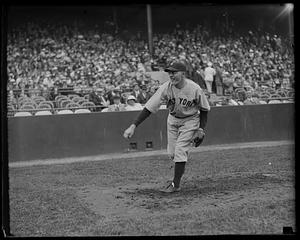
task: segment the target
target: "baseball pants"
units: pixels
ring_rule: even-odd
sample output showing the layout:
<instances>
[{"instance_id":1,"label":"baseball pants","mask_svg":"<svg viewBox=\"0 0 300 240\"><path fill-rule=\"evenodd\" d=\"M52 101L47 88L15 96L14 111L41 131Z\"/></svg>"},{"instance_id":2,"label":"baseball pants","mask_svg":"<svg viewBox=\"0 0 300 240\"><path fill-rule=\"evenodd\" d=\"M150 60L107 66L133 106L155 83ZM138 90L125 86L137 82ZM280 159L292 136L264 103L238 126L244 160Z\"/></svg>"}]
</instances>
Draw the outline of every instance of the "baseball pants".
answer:
<instances>
[{"instance_id":1,"label":"baseball pants","mask_svg":"<svg viewBox=\"0 0 300 240\"><path fill-rule=\"evenodd\" d=\"M168 140L167 151L170 158L175 162L187 162L189 152L192 146L191 146L194 136L196 132L199 128L199 114L189 117L182 119L177 118L169 114L167 122L167 132Z\"/></svg>"},{"instance_id":2,"label":"baseball pants","mask_svg":"<svg viewBox=\"0 0 300 240\"><path fill-rule=\"evenodd\" d=\"M208 92L211 93L212 93L212 81L205 81L207 89Z\"/></svg>"}]
</instances>

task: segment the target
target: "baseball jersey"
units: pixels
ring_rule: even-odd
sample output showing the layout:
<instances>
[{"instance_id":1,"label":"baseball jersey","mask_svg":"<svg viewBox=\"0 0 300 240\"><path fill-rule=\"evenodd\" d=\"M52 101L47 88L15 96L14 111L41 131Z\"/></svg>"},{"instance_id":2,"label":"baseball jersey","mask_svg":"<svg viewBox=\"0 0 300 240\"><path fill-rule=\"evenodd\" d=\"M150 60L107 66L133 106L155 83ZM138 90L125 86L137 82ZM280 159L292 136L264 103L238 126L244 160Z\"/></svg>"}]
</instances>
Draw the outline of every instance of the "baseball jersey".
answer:
<instances>
[{"instance_id":1,"label":"baseball jersey","mask_svg":"<svg viewBox=\"0 0 300 240\"><path fill-rule=\"evenodd\" d=\"M162 102L166 101L170 114L178 118L182 118L194 115L200 110L209 111L210 107L207 99L203 91L198 84L189 79L185 79L185 85L183 88L179 89L172 85L170 81L168 81L161 85L159 88L147 102L145 106L149 111L153 113L157 112Z\"/></svg>"}]
</instances>

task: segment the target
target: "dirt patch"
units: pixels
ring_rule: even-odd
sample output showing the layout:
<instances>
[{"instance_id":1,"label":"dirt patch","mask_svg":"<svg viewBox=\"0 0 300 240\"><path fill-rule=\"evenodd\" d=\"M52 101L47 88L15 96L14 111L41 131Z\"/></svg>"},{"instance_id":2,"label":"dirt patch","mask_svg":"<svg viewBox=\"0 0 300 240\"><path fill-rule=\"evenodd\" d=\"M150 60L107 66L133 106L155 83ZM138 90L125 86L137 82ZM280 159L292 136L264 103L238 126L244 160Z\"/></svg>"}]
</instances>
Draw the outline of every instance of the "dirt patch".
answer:
<instances>
[{"instance_id":1,"label":"dirt patch","mask_svg":"<svg viewBox=\"0 0 300 240\"><path fill-rule=\"evenodd\" d=\"M108 188L96 186L88 186L78 191L78 195L95 213L105 217L104 222L113 222L118 219L127 218L137 218L137 216L147 216L148 219L156 219L158 225L163 223L157 219L172 216L180 222L180 215L193 215L201 213L205 213L211 215L217 215L222 212L236 209L240 207L259 205L272 203L288 199L295 200L294 192L293 179L284 179L276 174L250 173L238 173L225 176L223 175L210 180L206 178L195 180L190 180L184 183L181 192L170 194L161 192L162 185L158 184L149 184L145 183L138 185L127 185L126 187ZM274 208L274 205L270 204L269 209Z\"/></svg>"}]
</instances>

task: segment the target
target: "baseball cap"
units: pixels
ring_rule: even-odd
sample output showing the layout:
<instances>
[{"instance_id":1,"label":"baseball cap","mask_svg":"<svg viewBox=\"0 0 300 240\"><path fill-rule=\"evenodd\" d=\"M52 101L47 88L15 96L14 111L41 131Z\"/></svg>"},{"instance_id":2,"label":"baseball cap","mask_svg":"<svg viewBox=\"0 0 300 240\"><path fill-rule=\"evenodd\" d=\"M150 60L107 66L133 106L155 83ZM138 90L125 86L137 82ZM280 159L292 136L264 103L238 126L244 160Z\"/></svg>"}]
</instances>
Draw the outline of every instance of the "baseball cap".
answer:
<instances>
[{"instance_id":1,"label":"baseball cap","mask_svg":"<svg viewBox=\"0 0 300 240\"><path fill-rule=\"evenodd\" d=\"M127 99L127 101L131 100L135 100L136 102L136 99L133 95L129 95Z\"/></svg>"},{"instance_id":2,"label":"baseball cap","mask_svg":"<svg viewBox=\"0 0 300 240\"><path fill-rule=\"evenodd\" d=\"M186 72L186 68L185 64L184 64L181 62L176 62L172 63L169 67L165 69L165 72Z\"/></svg>"}]
</instances>

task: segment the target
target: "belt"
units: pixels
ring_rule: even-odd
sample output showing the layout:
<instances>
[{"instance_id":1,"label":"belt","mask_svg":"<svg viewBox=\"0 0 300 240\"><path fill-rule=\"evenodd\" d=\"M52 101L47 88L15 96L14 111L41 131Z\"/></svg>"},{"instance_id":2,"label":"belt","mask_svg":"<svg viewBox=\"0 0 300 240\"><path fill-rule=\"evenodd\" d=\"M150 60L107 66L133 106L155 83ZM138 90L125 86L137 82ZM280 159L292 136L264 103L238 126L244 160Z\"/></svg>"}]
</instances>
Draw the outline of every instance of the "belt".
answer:
<instances>
[{"instance_id":1,"label":"belt","mask_svg":"<svg viewBox=\"0 0 300 240\"><path fill-rule=\"evenodd\" d=\"M186 116L182 117L176 116L172 114L171 113L172 116L179 119L183 119L196 115L196 114Z\"/></svg>"}]
</instances>

